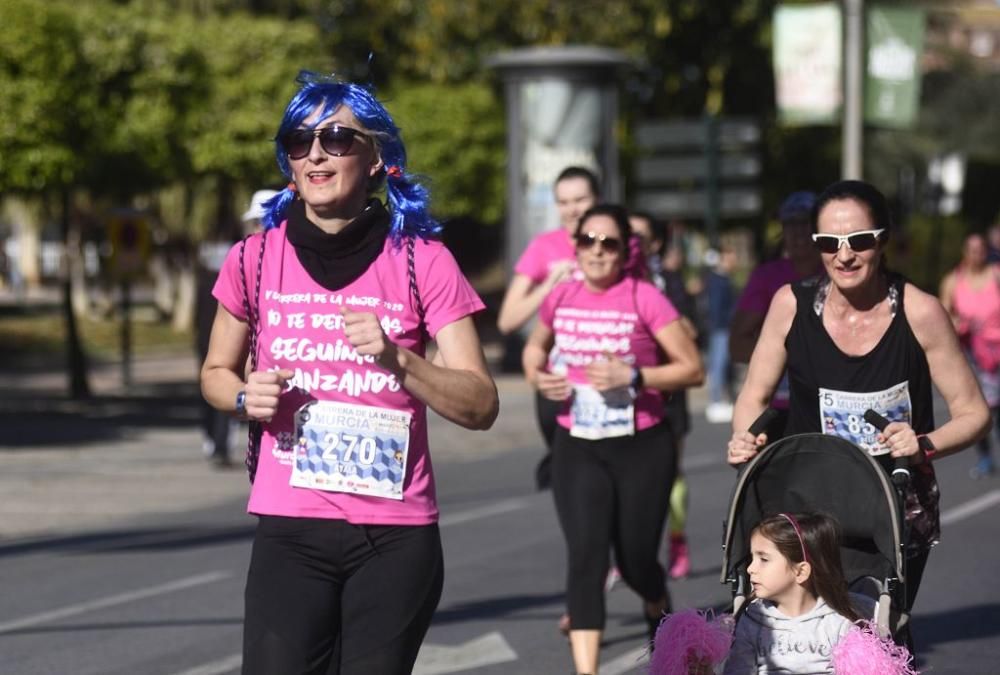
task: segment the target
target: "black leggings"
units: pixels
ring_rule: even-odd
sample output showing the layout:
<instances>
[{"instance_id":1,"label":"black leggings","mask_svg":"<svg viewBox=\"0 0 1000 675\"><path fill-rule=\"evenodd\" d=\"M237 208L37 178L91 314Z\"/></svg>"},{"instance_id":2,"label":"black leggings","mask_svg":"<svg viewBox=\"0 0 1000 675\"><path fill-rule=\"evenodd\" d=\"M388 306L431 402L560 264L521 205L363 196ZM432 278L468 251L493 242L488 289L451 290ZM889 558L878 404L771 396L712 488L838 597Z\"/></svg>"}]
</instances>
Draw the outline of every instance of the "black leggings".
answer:
<instances>
[{"instance_id":1,"label":"black leggings","mask_svg":"<svg viewBox=\"0 0 1000 675\"><path fill-rule=\"evenodd\" d=\"M442 592L443 563L439 526L356 526L341 520L261 516L255 536L246 588L242 674L247 675L316 675L409 674Z\"/></svg>"},{"instance_id":2,"label":"black leggings","mask_svg":"<svg viewBox=\"0 0 1000 675\"><path fill-rule=\"evenodd\" d=\"M560 522L567 545L568 568L567 577L568 611L573 629L604 629L605 619L604 583L609 564L609 549L613 546L616 563L624 581L647 602L661 601L667 593L665 572L656 557L668 508L670 489L676 473L676 453L669 424L664 422L630 436L592 441L574 438L562 426L557 430L553 451L553 493Z\"/></svg>"},{"instance_id":3,"label":"black leggings","mask_svg":"<svg viewBox=\"0 0 1000 675\"><path fill-rule=\"evenodd\" d=\"M553 401L548 399L536 392L535 406L536 410L536 419L545 443L545 454L536 467L536 487L540 490L547 489L551 484L551 466L552 450L556 431L558 427L557 416L564 405L564 401Z\"/></svg>"}]
</instances>

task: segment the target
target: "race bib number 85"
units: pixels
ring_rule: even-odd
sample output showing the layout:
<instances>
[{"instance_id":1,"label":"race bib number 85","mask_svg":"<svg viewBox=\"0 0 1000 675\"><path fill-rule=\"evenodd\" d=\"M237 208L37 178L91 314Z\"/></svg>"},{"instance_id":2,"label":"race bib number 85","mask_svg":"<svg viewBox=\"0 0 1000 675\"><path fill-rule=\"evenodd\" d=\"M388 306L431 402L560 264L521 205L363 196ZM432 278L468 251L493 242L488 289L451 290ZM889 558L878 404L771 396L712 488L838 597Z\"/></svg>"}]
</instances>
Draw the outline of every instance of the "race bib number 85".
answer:
<instances>
[{"instance_id":1,"label":"race bib number 85","mask_svg":"<svg viewBox=\"0 0 1000 675\"><path fill-rule=\"evenodd\" d=\"M823 433L845 438L874 456L889 453L890 449L877 441L878 430L864 419L865 410L872 409L891 421L912 424L912 407L907 382L905 381L882 391L858 393L819 388L819 411L821 419L821 428Z\"/></svg>"}]
</instances>

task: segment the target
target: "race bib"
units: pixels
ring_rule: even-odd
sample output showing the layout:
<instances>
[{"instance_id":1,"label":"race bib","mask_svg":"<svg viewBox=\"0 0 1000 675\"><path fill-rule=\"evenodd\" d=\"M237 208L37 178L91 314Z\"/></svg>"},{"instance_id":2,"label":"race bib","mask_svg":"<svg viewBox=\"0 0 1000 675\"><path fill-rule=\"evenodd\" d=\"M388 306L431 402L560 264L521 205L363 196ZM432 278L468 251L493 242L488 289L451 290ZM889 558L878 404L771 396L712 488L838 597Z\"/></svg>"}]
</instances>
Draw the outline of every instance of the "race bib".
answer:
<instances>
[{"instance_id":1,"label":"race bib","mask_svg":"<svg viewBox=\"0 0 1000 675\"><path fill-rule=\"evenodd\" d=\"M296 439L290 482L292 486L402 500L407 461L411 413L398 410L325 401L313 401L301 407L295 414Z\"/></svg>"},{"instance_id":2,"label":"race bib","mask_svg":"<svg viewBox=\"0 0 1000 675\"><path fill-rule=\"evenodd\" d=\"M841 391L819 388L819 410L821 421L821 428L824 434L836 435L846 439L867 451L871 455L876 456L890 453L889 447L877 441L878 430L864 419L864 412L871 408L892 422L901 422L912 424L912 409L908 386L909 382L905 381L882 391L861 393Z\"/></svg>"},{"instance_id":3,"label":"race bib","mask_svg":"<svg viewBox=\"0 0 1000 675\"><path fill-rule=\"evenodd\" d=\"M570 411L571 424L570 436L591 440L634 435L635 429L634 392L628 387L601 392L590 386L574 384L574 395Z\"/></svg>"}]
</instances>

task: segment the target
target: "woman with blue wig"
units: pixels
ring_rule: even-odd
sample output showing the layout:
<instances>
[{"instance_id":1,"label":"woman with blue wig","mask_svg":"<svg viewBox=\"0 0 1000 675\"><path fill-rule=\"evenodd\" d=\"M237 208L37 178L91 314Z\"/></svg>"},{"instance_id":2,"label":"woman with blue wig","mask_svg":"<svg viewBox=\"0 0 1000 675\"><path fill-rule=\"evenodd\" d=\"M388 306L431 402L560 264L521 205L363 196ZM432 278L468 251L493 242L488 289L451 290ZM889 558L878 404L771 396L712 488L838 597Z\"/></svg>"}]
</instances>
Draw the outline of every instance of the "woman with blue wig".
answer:
<instances>
[{"instance_id":1,"label":"woman with blue wig","mask_svg":"<svg viewBox=\"0 0 1000 675\"><path fill-rule=\"evenodd\" d=\"M252 425L246 461L252 483L248 511L259 517L245 592L243 670L244 674L410 673L441 594L443 567L434 482L427 439L426 407L469 429L488 429L496 418L499 402L471 316L484 307L445 247L434 239L441 227L429 216L427 191L407 172L405 148L391 116L366 87L304 72L297 92L287 106L275 140L278 165L290 183L265 205L264 229L231 249L213 291L219 304L201 377L203 394L212 405L248 419ZM434 359L424 358L429 339L438 344ZM387 205L376 197L384 190Z\"/></svg>"}]
</instances>

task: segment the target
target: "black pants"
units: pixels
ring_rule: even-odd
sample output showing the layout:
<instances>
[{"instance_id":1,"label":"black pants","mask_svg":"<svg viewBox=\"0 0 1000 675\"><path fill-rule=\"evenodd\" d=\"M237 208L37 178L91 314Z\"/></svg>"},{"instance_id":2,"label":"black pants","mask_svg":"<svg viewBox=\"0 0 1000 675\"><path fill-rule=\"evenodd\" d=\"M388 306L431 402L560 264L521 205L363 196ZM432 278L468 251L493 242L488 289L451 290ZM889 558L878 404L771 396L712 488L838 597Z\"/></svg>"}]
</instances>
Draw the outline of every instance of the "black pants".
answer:
<instances>
[{"instance_id":1,"label":"black pants","mask_svg":"<svg viewBox=\"0 0 1000 675\"><path fill-rule=\"evenodd\" d=\"M246 588L242 671L244 675L368 675L374 673L390 675L410 673L442 592L444 567L438 526L356 526L340 520L262 516L257 527Z\"/></svg>"},{"instance_id":2,"label":"black pants","mask_svg":"<svg viewBox=\"0 0 1000 675\"><path fill-rule=\"evenodd\" d=\"M919 589L929 556L929 548L918 553L908 556L906 560L906 608L910 615L910 621L893 636L895 642L906 646L912 655L916 655L911 628L913 618L912 609Z\"/></svg>"},{"instance_id":3,"label":"black pants","mask_svg":"<svg viewBox=\"0 0 1000 675\"><path fill-rule=\"evenodd\" d=\"M594 441L574 438L562 426L557 430L553 451L553 495L567 546L567 601L572 629L603 629L605 622L604 583L609 564L609 551L613 546L616 563L624 581L647 602L658 602L667 594L665 571L656 559L669 503L669 495L676 471L676 454L669 424L662 423L635 435Z\"/></svg>"},{"instance_id":4,"label":"black pants","mask_svg":"<svg viewBox=\"0 0 1000 675\"><path fill-rule=\"evenodd\" d=\"M545 444L545 454L538 464L535 473L537 489L543 490L551 486L551 463L553 443L558 426L557 419L558 414L564 404L563 402L549 400L536 391L536 419Z\"/></svg>"}]
</instances>

